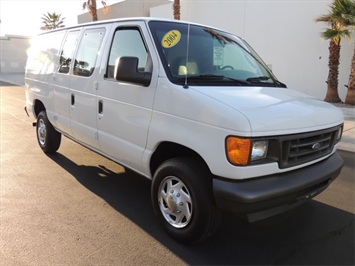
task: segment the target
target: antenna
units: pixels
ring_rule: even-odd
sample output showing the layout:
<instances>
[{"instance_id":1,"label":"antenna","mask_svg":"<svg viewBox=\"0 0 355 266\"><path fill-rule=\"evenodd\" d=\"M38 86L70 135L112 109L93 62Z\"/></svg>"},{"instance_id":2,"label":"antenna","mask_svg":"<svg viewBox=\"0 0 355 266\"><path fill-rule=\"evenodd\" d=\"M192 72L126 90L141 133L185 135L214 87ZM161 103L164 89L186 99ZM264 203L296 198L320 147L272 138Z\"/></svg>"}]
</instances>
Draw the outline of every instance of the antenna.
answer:
<instances>
[{"instance_id":1,"label":"antenna","mask_svg":"<svg viewBox=\"0 0 355 266\"><path fill-rule=\"evenodd\" d=\"M186 68L185 79L185 83L183 87L184 89L188 89L187 79L188 71L188 63L189 49L190 33L190 23L188 24L187 39L187 45L186 54L187 52L186 57L186 62L185 64Z\"/></svg>"}]
</instances>

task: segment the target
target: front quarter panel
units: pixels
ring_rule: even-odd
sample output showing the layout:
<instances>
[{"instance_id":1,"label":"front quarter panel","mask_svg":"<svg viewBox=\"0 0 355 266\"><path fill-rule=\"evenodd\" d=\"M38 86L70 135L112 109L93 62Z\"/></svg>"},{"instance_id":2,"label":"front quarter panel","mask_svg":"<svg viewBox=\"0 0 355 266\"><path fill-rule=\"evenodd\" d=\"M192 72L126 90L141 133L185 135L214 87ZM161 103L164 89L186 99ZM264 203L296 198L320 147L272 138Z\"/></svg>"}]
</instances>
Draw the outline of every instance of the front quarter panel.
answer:
<instances>
[{"instance_id":1,"label":"front quarter panel","mask_svg":"<svg viewBox=\"0 0 355 266\"><path fill-rule=\"evenodd\" d=\"M149 154L153 153L161 142L171 142L179 144L195 151L206 161L212 173L217 174L224 172L222 169L227 169L231 167L226 158L225 151L225 138L231 132L243 136L249 135L251 130L249 122L242 114L223 104L192 89L185 89L181 86L171 84L164 78L160 78L158 84L150 127L146 152L145 163L148 166ZM238 123L240 130L231 130L229 127Z\"/></svg>"}]
</instances>

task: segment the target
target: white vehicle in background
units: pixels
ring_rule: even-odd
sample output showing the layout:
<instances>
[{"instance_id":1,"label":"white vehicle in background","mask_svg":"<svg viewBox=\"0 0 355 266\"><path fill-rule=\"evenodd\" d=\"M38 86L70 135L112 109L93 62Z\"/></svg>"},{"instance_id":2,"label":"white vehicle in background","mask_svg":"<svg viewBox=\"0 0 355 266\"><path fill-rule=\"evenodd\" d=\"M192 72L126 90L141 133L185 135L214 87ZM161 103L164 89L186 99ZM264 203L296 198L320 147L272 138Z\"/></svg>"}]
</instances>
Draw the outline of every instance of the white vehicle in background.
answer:
<instances>
[{"instance_id":1,"label":"white vehicle in background","mask_svg":"<svg viewBox=\"0 0 355 266\"><path fill-rule=\"evenodd\" d=\"M209 237L217 228L221 209L238 213L253 221L276 215L302 203L324 190L340 173L343 163L336 150L342 134L343 118L341 111L331 105L288 88L276 78L260 58L244 40L231 34L211 27L185 22L146 18L133 18L85 24L44 33L34 38L29 54L26 70L26 108L36 119L37 142L45 153L57 152L63 135L90 149L123 165L152 180L151 192L152 204L160 222L169 235L180 242L193 243Z\"/></svg>"}]
</instances>

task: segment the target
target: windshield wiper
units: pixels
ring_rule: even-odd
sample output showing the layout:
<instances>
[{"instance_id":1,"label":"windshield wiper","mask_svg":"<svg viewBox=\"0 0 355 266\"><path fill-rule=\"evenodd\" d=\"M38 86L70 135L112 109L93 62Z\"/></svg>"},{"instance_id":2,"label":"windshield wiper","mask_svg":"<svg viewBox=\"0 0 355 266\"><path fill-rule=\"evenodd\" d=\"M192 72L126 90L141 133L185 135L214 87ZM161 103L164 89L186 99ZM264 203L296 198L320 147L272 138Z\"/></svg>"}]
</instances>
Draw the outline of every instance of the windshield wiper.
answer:
<instances>
[{"instance_id":1,"label":"windshield wiper","mask_svg":"<svg viewBox=\"0 0 355 266\"><path fill-rule=\"evenodd\" d=\"M246 81L251 82L261 83L268 84L276 84L278 88L279 87L287 88L287 86L283 83L277 80L267 76L261 76L257 77L251 77L247 79L246 80ZM264 82L268 80L272 80L272 83Z\"/></svg>"},{"instance_id":2,"label":"windshield wiper","mask_svg":"<svg viewBox=\"0 0 355 266\"><path fill-rule=\"evenodd\" d=\"M271 79L270 77L264 76L261 76L257 77L251 77L246 79L246 81L253 82L261 82L266 81Z\"/></svg>"},{"instance_id":3,"label":"windshield wiper","mask_svg":"<svg viewBox=\"0 0 355 266\"><path fill-rule=\"evenodd\" d=\"M241 80L226 76L222 75L208 74L202 74L204 75L193 76L189 76L186 78L191 79L211 80L227 80L236 82L240 84L241 85L250 85L250 82L243 80Z\"/></svg>"}]
</instances>

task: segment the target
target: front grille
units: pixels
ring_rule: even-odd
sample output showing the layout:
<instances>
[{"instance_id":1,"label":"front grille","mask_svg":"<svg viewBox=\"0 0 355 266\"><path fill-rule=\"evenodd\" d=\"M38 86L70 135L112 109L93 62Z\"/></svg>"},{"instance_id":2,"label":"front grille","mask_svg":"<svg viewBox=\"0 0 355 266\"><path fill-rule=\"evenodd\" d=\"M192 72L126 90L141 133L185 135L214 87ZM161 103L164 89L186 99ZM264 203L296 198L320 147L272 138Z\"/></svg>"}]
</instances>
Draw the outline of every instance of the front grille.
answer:
<instances>
[{"instance_id":1,"label":"front grille","mask_svg":"<svg viewBox=\"0 0 355 266\"><path fill-rule=\"evenodd\" d=\"M336 143L338 134L341 129L341 125L337 127L324 130L307 133L286 136L280 137L281 150L280 163L280 168L285 168L294 166L315 160L328 154L332 152L333 148Z\"/></svg>"}]
</instances>

